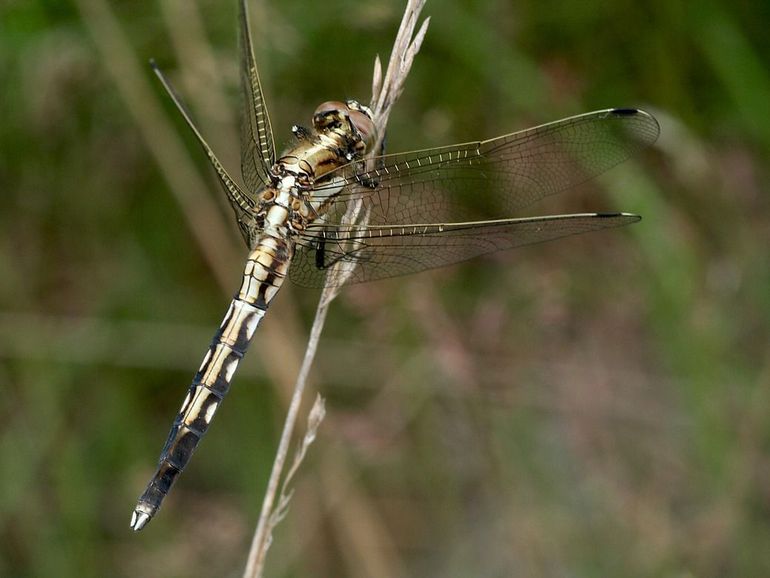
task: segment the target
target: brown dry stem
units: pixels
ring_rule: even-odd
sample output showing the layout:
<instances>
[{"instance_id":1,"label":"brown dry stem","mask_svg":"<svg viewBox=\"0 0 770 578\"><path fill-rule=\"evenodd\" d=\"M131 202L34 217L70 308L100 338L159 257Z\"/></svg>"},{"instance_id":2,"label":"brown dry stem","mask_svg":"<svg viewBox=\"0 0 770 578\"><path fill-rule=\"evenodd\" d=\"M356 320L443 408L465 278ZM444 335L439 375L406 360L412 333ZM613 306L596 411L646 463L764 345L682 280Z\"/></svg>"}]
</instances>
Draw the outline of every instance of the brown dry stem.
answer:
<instances>
[{"instance_id":1,"label":"brown dry stem","mask_svg":"<svg viewBox=\"0 0 770 578\"><path fill-rule=\"evenodd\" d=\"M260 516L252 542L243 578L257 578L262 575L274 528L285 515L291 494L288 485L313 438L320 421L317 415L309 421L308 433L300 446L290 472L284 475L288 454L309 372L316 354L329 306L339 293L341 282L331 286L326 286L322 292L300 371L297 378L264 499ZM397 35L386 72L383 78L379 56L375 60L371 106L379 137L372 149L372 154L380 150L390 112L401 93L415 56L418 52L427 31L429 19L425 19L415 35L415 31L419 16L426 0L409 0ZM338 279L342 276L352 273L351 269L332 271L329 277ZM340 262L334 267L350 267L349 263ZM317 413L317 402L310 414ZM355 212L360 209L353 205L350 212ZM281 486L281 477L286 481Z\"/></svg>"}]
</instances>

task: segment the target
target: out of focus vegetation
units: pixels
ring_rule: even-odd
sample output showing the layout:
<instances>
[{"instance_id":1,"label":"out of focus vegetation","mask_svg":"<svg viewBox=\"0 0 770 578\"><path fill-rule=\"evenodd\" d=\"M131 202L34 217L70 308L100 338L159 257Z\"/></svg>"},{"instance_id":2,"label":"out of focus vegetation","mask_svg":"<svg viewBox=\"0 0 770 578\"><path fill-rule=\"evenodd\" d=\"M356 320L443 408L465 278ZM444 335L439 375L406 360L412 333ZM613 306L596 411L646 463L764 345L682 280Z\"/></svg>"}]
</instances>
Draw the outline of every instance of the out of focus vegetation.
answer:
<instances>
[{"instance_id":1,"label":"out of focus vegetation","mask_svg":"<svg viewBox=\"0 0 770 578\"><path fill-rule=\"evenodd\" d=\"M564 195L547 211L626 210L644 215L640 225L493 256L442 271L349 288L333 306L313 380L328 401L329 415L297 485L292 508L272 547L268 576L767 577L770 573L770 49L769 2L598 2L429 0L430 31L390 126L390 151L485 138L585 111L613 106L641 106L658 115L664 133L656 147L604 176L592 188ZM168 71L228 167L238 172L236 1L5 0L0 9L0 575L5 577L236 576L241 572L291 385L305 341L317 294L286 288L270 312L215 424L158 517L142 534L131 534L127 524L184 392L239 280L243 248L201 153L152 76L146 61L153 56ZM368 98L374 54L388 55L403 7L401 2L377 0L252 2L256 48L278 143L289 142L291 124L305 123L317 102L344 97Z\"/></svg>"}]
</instances>

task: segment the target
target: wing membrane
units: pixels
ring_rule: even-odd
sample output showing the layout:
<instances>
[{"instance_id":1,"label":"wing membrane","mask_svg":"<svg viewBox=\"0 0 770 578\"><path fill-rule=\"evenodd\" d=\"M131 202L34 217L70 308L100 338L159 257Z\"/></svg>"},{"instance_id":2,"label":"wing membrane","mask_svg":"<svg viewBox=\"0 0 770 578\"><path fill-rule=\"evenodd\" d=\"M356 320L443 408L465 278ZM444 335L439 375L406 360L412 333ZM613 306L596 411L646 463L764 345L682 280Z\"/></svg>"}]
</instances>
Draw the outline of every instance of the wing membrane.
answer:
<instances>
[{"instance_id":1,"label":"wing membrane","mask_svg":"<svg viewBox=\"0 0 770 578\"><path fill-rule=\"evenodd\" d=\"M368 170L361 164L352 164L337 170L332 183L316 187L319 197L328 188L348 185L337 198L326 223L338 222L351 204L361 198L370 208L370 224L405 224L478 220L492 216L514 217L515 211L536 201L585 181L624 161L638 150L654 142L659 134L658 122L647 113L633 109L608 109L569 118L489 140L378 157L369 166L378 167ZM367 183L377 184L374 188L364 188Z\"/></svg>"},{"instance_id":2,"label":"wing membrane","mask_svg":"<svg viewBox=\"0 0 770 578\"><path fill-rule=\"evenodd\" d=\"M239 229L247 245L250 246L251 215L255 204L251 197L239 187L225 169L212 150L193 121L191 115L171 84L153 60L151 66L167 92L201 145L215 171L235 214Z\"/></svg>"},{"instance_id":3,"label":"wing membrane","mask_svg":"<svg viewBox=\"0 0 770 578\"><path fill-rule=\"evenodd\" d=\"M249 191L255 192L270 182L269 171L275 161L275 150L271 125L266 107L254 57L246 0L241 0L239 9L240 31L242 101L241 136L241 161L243 178Z\"/></svg>"},{"instance_id":4,"label":"wing membrane","mask_svg":"<svg viewBox=\"0 0 770 578\"><path fill-rule=\"evenodd\" d=\"M291 271L292 278L301 285L322 286L325 273L330 284L339 284L343 278L335 273L333 263L354 263L357 267L349 282L360 282L410 273L458 262L486 253L633 222L640 218L629 214L582 214L518 219L513 217L515 211L545 197L577 185L617 165L642 148L656 141L660 126L650 114L634 109L610 109L581 115L485 141L377 157L367 163L352 163L331 173L328 184L318 184L312 193L320 199L333 188L345 185L320 220L300 237ZM486 221L492 215L510 217ZM349 214L357 215L350 223Z\"/></svg>"},{"instance_id":5,"label":"wing membrane","mask_svg":"<svg viewBox=\"0 0 770 578\"><path fill-rule=\"evenodd\" d=\"M589 213L448 224L429 224L398 227L385 226L311 227L301 241L301 249L295 253L290 270L291 279L302 286L315 287L368 281L413 273L456 263L484 254L552 240L572 235L630 224L639 220L640 216L623 213L608 214ZM343 276L338 268L340 264L355 264L351 277Z\"/></svg>"}]
</instances>

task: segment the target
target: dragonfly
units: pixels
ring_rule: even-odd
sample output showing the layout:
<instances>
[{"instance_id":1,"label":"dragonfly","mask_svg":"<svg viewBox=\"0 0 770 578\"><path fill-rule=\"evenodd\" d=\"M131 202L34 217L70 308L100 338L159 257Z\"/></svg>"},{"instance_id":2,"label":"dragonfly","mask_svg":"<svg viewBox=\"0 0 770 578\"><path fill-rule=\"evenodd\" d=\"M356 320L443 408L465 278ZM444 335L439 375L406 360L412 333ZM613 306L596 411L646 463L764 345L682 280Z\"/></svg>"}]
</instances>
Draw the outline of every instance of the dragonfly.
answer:
<instances>
[{"instance_id":1,"label":"dragonfly","mask_svg":"<svg viewBox=\"0 0 770 578\"><path fill-rule=\"evenodd\" d=\"M527 217L513 216L523 207L583 182L615 166L657 139L660 127L654 117L639 109L619 108L591 112L487 140L395 154L373 149L378 136L372 110L355 100L325 102L314 111L311 128L292 127L297 142L278 157L253 52L246 0L239 0L239 25L242 97L244 102L241 123L241 186L229 174L202 135L180 97L154 62L153 69L207 156L227 196L248 251L241 284L191 384L160 455L157 469L135 507L130 526L138 532L151 520L192 455L229 390L233 376L269 306L287 277L301 286L319 287L377 280L457 263L480 255L582 233L622 226L641 220L638 215L626 213L588 213Z\"/></svg>"}]
</instances>

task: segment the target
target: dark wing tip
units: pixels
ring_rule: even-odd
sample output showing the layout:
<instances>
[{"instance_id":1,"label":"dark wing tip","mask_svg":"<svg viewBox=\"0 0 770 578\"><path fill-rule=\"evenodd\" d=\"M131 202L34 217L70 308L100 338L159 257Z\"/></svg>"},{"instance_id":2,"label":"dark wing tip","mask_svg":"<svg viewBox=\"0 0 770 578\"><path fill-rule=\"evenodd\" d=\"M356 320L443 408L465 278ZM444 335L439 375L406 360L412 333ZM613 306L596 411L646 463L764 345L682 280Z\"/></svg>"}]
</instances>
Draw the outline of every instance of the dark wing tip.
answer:
<instances>
[{"instance_id":1,"label":"dark wing tip","mask_svg":"<svg viewBox=\"0 0 770 578\"><path fill-rule=\"evenodd\" d=\"M622 219L626 223L631 224L639 221L643 218L639 215L630 213L618 212L611 213L607 212L602 212L600 213L596 213L593 215L597 218L616 219Z\"/></svg>"},{"instance_id":2,"label":"dark wing tip","mask_svg":"<svg viewBox=\"0 0 770 578\"><path fill-rule=\"evenodd\" d=\"M620 118L629 119L633 118L638 131L635 131L640 141L648 145L653 144L657 139L660 133L660 125L656 118L651 114L641 109L629 108L614 108L609 110L609 114L615 117Z\"/></svg>"},{"instance_id":3,"label":"dark wing tip","mask_svg":"<svg viewBox=\"0 0 770 578\"><path fill-rule=\"evenodd\" d=\"M641 113L647 115L639 109L631 108L611 108L611 113L618 116L634 116Z\"/></svg>"}]
</instances>

